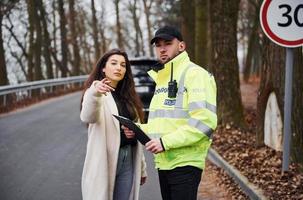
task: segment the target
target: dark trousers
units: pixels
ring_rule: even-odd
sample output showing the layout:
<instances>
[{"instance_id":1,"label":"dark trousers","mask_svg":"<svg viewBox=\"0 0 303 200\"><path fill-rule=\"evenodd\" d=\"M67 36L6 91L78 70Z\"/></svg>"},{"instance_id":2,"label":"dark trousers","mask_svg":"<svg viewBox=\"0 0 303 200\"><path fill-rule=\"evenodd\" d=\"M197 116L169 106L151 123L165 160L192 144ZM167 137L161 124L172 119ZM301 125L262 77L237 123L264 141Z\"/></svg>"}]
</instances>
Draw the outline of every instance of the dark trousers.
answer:
<instances>
[{"instance_id":1,"label":"dark trousers","mask_svg":"<svg viewBox=\"0 0 303 200\"><path fill-rule=\"evenodd\" d=\"M196 200L197 198L197 192L198 188L201 178L202 170L198 168L191 166L186 166L182 167L178 167L172 170L158 170L159 179L161 190L162 199L165 200Z\"/></svg>"}]
</instances>

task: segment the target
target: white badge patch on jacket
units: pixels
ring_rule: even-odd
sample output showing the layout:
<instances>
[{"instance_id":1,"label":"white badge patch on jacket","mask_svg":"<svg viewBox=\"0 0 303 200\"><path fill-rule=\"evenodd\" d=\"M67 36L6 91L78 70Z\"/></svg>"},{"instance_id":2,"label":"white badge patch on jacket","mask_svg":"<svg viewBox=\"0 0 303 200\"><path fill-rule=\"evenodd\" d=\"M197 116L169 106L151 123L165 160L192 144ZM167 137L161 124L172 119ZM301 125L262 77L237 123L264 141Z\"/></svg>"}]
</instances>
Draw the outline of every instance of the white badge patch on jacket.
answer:
<instances>
[{"instance_id":1,"label":"white badge patch on jacket","mask_svg":"<svg viewBox=\"0 0 303 200\"><path fill-rule=\"evenodd\" d=\"M164 105L171 106L175 105L176 101L176 99L165 99L164 104Z\"/></svg>"}]
</instances>

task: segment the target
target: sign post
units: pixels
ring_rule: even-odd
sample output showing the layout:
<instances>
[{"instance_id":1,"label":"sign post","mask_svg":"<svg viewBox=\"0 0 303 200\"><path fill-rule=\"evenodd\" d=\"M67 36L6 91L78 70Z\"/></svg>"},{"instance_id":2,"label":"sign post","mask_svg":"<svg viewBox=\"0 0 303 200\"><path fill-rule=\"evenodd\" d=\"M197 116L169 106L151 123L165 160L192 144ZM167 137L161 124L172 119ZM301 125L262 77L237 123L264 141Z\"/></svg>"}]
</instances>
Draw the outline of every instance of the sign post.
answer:
<instances>
[{"instance_id":1,"label":"sign post","mask_svg":"<svg viewBox=\"0 0 303 200\"><path fill-rule=\"evenodd\" d=\"M286 51L286 68L285 85L284 116L284 125L283 146L283 154L282 171L288 171L289 165L290 146L291 136L291 118L292 98L292 87L293 67L293 49L291 48L287 48Z\"/></svg>"},{"instance_id":2,"label":"sign post","mask_svg":"<svg viewBox=\"0 0 303 200\"><path fill-rule=\"evenodd\" d=\"M292 97L292 86L293 64L293 48L298 47L303 45L303 4L302 0L264 0L261 7L260 14L260 20L262 28L267 37L277 44L281 46L286 47L286 64L285 69L286 73L285 80L285 88L284 111L284 117L283 148L283 152L282 173L289 170L289 156L290 152L291 130L291 119Z\"/></svg>"}]
</instances>

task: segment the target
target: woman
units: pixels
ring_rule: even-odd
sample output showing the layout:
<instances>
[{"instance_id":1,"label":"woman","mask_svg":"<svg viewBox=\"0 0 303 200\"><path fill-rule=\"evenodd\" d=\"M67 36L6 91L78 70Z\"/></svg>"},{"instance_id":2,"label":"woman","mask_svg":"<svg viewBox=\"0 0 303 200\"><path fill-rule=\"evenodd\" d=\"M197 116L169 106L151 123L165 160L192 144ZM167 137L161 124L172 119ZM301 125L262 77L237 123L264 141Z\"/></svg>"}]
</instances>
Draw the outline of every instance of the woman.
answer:
<instances>
[{"instance_id":1,"label":"woman","mask_svg":"<svg viewBox=\"0 0 303 200\"><path fill-rule=\"evenodd\" d=\"M118 121L112 115L121 115L136 121L143 121L142 103L135 91L134 83L128 58L126 53L117 49L113 49L105 54L98 62L86 81L82 102L80 118L83 122L88 123L88 137L87 150L82 177L82 192L83 200L137 200L139 195L139 190L140 184L144 184L146 177L146 167L141 144L134 138L126 138L125 134Z\"/></svg>"}]
</instances>

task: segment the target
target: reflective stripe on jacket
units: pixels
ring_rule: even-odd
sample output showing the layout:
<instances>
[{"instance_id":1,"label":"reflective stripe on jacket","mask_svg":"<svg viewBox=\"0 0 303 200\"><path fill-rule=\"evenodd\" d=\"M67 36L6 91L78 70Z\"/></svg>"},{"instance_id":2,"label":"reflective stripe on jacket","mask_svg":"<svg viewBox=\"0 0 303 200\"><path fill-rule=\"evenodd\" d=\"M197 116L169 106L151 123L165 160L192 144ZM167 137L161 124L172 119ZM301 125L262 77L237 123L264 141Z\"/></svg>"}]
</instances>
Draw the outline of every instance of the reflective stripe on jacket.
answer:
<instances>
[{"instance_id":1,"label":"reflective stripe on jacket","mask_svg":"<svg viewBox=\"0 0 303 200\"><path fill-rule=\"evenodd\" d=\"M165 150L164 152L155 155L155 164L158 169L167 170L188 165L204 169L206 156L211 143L211 136L217 124L216 105L216 84L213 76L202 68L191 62L186 52L183 52L166 64L163 69L157 72L151 71L149 73L156 83L156 89L150 105L149 111L148 124L141 126L151 137L155 138L161 137ZM173 79L177 81L178 90L176 98L168 98L168 82L170 81L171 63L173 63Z\"/></svg>"}]
</instances>

